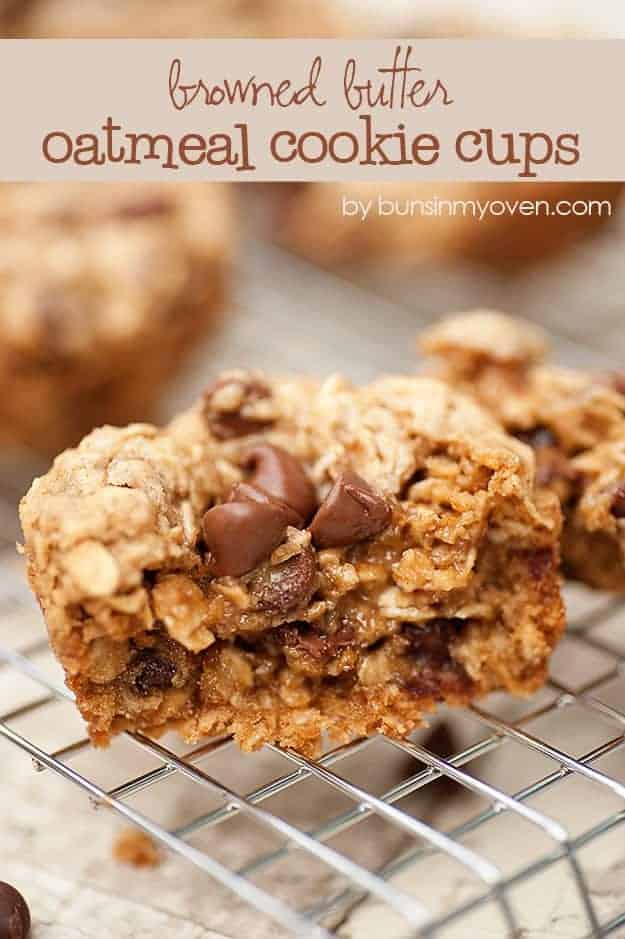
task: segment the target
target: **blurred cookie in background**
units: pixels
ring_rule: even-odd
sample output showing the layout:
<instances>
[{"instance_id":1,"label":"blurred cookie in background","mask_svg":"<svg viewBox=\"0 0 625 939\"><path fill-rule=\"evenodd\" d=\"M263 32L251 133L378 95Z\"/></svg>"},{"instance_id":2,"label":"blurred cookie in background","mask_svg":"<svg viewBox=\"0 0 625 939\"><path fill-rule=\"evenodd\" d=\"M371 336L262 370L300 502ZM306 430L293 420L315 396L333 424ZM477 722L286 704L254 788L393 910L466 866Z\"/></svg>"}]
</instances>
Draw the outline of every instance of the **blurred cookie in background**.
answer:
<instances>
[{"instance_id":1,"label":"blurred cookie in background","mask_svg":"<svg viewBox=\"0 0 625 939\"><path fill-rule=\"evenodd\" d=\"M226 289L231 251L233 221L228 188L215 184L131 184L32 183L0 185L0 440L49 455L75 442L96 425L148 419L169 379L176 374L199 338L216 328Z\"/></svg>"},{"instance_id":2,"label":"blurred cookie in background","mask_svg":"<svg viewBox=\"0 0 625 939\"><path fill-rule=\"evenodd\" d=\"M622 184L594 182L497 182L446 181L421 183L367 183L353 182L297 184L282 192L273 224L279 240L289 248L323 265L356 263L369 260L390 262L403 266L431 261L467 260L506 269L513 269L561 252L579 239L604 225L617 211ZM541 202L534 215L508 210L505 205L524 201ZM578 211L585 214L560 214L555 207L563 203L579 203ZM486 211L480 219L481 206L495 202L504 203L504 213ZM582 206L588 199L608 203L602 209ZM359 204L371 207L365 220L355 206Z\"/></svg>"},{"instance_id":3,"label":"blurred cookie in background","mask_svg":"<svg viewBox=\"0 0 625 939\"><path fill-rule=\"evenodd\" d=\"M23 22L23 17L29 5L30 0L0 0L0 38L13 38L20 31L20 26Z\"/></svg>"},{"instance_id":4,"label":"blurred cookie in background","mask_svg":"<svg viewBox=\"0 0 625 939\"><path fill-rule=\"evenodd\" d=\"M439 261L470 261L509 271L560 253L584 236L602 227L616 212L623 183L561 181L549 182L537 181L474 182L470 181L304 183L291 185L282 192L271 225L279 241L309 259L327 266L374 261L395 263L401 267ZM535 22L523 28L492 10L480 14L464 2L454 10L424 6L416 23L412 8L404 4L361 11L359 22L372 38L404 36L408 39L524 39L583 38L570 23L546 29ZM527 200L542 202L535 215L505 211L476 217L471 207L452 210L440 203L502 202L510 204ZM357 212L344 214L344 200L372 205L364 222ZM588 210L580 203L597 199L610 205ZM566 215L557 212L557 203L579 203L575 211L565 208Z\"/></svg>"},{"instance_id":5,"label":"blurred cookie in background","mask_svg":"<svg viewBox=\"0 0 625 939\"><path fill-rule=\"evenodd\" d=\"M214 185L42 184L7 185L0 189L0 384L11 390L0 400L0 438L47 454L69 446L94 427L103 423L121 424L149 418L169 378L176 374L198 339L214 327L224 294L232 242L232 187ZM342 22L329 3L294 4L286 0L95 0L23 0L13 8L12 35L28 38L189 38L338 36Z\"/></svg>"},{"instance_id":6,"label":"blurred cookie in background","mask_svg":"<svg viewBox=\"0 0 625 939\"><path fill-rule=\"evenodd\" d=\"M333 37L341 31L341 16L326 2L296 3L289 0L155 0L75 0L30 0L21 20L20 35L32 38L228 38Z\"/></svg>"}]
</instances>

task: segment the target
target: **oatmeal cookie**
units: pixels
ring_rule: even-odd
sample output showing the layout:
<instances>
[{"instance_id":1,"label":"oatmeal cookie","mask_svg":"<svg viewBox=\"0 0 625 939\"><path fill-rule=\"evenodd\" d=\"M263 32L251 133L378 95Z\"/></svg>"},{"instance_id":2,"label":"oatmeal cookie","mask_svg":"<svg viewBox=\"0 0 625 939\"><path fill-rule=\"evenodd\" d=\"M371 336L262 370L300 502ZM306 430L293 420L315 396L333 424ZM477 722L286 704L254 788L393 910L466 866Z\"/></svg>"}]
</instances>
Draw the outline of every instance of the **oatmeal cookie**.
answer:
<instances>
[{"instance_id":1,"label":"oatmeal cookie","mask_svg":"<svg viewBox=\"0 0 625 939\"><path fill-rule=\"evenodd\" d=\"M483 410L441 382L423 378L386 378L358 388L335 376L322 383L237 371L221 375L193 408L162 429L149 425L99 429L56 459L49 473L35 481L20 507L30 581L42 607L53 646L96 744L127 728L153 732L176 726L188 741L228 731L247 750L271 741L316 753L322 732L339 741L379 731L398 736L411 732L440 701L459 706L495 688L528 694L543 682L548 658L564 626L558 576L560 508L552 493L534 490L534 458L529 447L507 435Z\"/></svg>"},{"instance_id":2,"label":"oatmeal cookie","mask_svg":"<svg viewBox=\"0 0 625 939\"><path fill-rule=\"evenodd\" d=\"M419 340L422 351L438 359L437 375L456 388L474 397L502 423L506 430L534 448L537 462L537 484L557 494L564 510L563 558L569 574L598 588L625 591L625 457L625 401L622 376L562 368L545 362L549 346L544 333L534 326L492 311L480 311L451 317L425 331Z\"/></svg>"},{"instance_id":3,"label":"oatmeal cookie","mask_svg":"<svg viewBox=\"0 0 625 939\"><path fill-rule=\"evenodd\" d=\"M164 386L202 335L215 327L226 289L231 243L231 208L227 187L216 185L30 183L3 185L0 189L0 223L2 227L0 265L0 440L52 454L75 443L96 425L148 418Z\"/></svg>"}]
</instances>

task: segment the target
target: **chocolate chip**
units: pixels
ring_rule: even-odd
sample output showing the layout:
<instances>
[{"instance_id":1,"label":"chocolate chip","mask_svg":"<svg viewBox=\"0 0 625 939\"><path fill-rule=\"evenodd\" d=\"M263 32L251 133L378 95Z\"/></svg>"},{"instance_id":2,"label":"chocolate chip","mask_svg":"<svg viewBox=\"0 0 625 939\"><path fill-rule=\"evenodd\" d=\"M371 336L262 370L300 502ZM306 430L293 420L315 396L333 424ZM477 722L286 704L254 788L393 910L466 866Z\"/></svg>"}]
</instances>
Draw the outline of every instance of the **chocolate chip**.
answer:
<instances>
[{"instance_id":1,"label":"chocolate chip","mask_svg":"<svg viewBox=\"0 0 625 939\"><path fill-rule=\"evenodd\" d=\"M263 444L252 449L248 456L248 465L253 472L249 482L290 506L300 515L305 522L310 518L317 506L317 501L315 489L300 462L288 452L279 447Z\"/></svg>"},{"instance_id":2,"label":"chocolate chip","mask_svg":"<svg viewBox=\"0 0 625 939\"><path fill-rule=\"evenodd\" d=\"M353 627L349 625L341 626L335 633L328 633L320 632L314 624L300 624L296 623L288 626L280 627L279 639L286 648L303 651L307 655L319 661L326 660L336 656L343 649L350 646L354 643L355 631Z\"/></svg>"},{"instance_id":3,"label":"chocolate chip","mask_svg":"<svg viewBox=\"0 0 625 939\"><path fill-rule=\"evenodd\" d=\"M272 496L264 490L251 484L243 482L235 484L230 491L226 500L228 502L255 502L265 504L277 504L286 512L289 525L301 529L304 523L302 518L296 511L284 502Z\"/></svg>"},{"instance_id":4,"label":"chocolate chip","mask_svg":"<svg viewBox=\"0 0 625 939\"><path fill-rule=\"evenodd\" d=\"M402 631L402 637L407 640L409 655L415 659L416 670L406 684L406 690L420 697L432 697L437 700L443 700L448 693L465 693L470 685L470 681L463 667L453 659L452 652L455 642L467 628L469 622L455 618L449 619L435 619L422 626L406 625Z\"/></svg>"},{"instance_id":5,"label":"chocolate chip","mask_svg":"<svg viewBox=\"0 0 625 939\"><path fill-rule=\"evenodd\" d=\"M288 512L275 502L244 501L223 503L208 510L202 519L202 528L205 542L211 556L211 568L215 576L240 576L252 570L268 557L283 539L288 525Z\"/></svg>"},{"instance_id":6,"label":"chocolate chip","mask_svg":"<svg viewBox=\"0 0 625 939\"><path fill-rule=\"evenodd\" d=\"M29 909L22 895L8 883L0 882L0 939L26 939L30 934L31 921Z\"/></svg>"},{"instance_id":7,"label":"chocolate chip","mask_svg":"<svg viewBox=\"0 0 625 939\"><path fill-rule=\"evenodd\" d=\"M617 488L612 497L611 508L611 512L614 517L618 519L625 518L625 484L622 484Z\"/></svg>"},{"instance_id":8,"label":"chocolate chip","mask_svg":"<svg viewBox=\"0 0 625 939\"><path fill-rule=\"evenodd\" d=\"M390 506L359 475L349 471L341 474L336 481L313 519L310 528L314 543L321 548L338 547L360 542L379 533L389 524L391 516Z\"/></svg>"},{"instance_id":9,"label":"chocolate chip","mask_svg":"<svg viewBox=\"0 0 625 939\"><path fill-rule=\"evenodd\" d=\"M171 687L176 670L175 664L169 659L149 649L144 649L137 654L129 667L130 681L137 693L145 697L157 691L164 691Z\"/></svg>"},{"instance_id":10,"label":"chocolate chip","mask_svg":"<svg viewBox=\"0 0 625 939\"><path fill-rule=\"evenodd\" d=\"M450 649L456 639L467 629L468 621L458 618L441 618L431 620L421 626L405 625L402 630L402 636L408 641L411 652L428 659L431 664L441 666L450 660Z\"/></svg>"},{"instance_id":11,"label":"chocolate chip","mask_svg":"<svg viewBox=\"0 0 625 939\"><path fill-rule=\"evenodd\" d=\"M309 547L282 563L262 571L251 585L251 590L260 610L274 614L282 614L309 601L315 588L316 574L316 565L314 553Z\"/></svg>"},{"instance_id":12,"label":"chocolate chip","mask_svg":"<svg viewBox=\"0 0 625 939\"><path fill-rule=\"evenodd\" d=\"M271 420L263 418L253 413L249 413L250 409L260 401L270 398L271 394L269 387L257 378L241 375L226 375L216 381L205 390L203 412L212 434L220 440L233 439L255 433L271 424Z\"/></svg>"}]
</instances>

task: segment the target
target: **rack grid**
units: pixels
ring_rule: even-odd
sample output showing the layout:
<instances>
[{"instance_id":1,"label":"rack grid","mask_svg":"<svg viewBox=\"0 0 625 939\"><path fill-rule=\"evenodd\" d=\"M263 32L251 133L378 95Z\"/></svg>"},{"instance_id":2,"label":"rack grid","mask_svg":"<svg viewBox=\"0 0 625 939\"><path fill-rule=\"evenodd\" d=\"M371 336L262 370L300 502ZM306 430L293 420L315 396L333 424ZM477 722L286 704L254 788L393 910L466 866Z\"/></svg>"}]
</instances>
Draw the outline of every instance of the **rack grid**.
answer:
<instances>
[{"instance_id":1,"label":"rack grid","mask_svg":"<svg viewBox=\"0 0 625 939\"><path fill-rule=\"evenodd\" d=\"M383 740L387 746L401 751L413 764L406 777L379 796L368 789L364 778L356 784L336 771L344 760L371 747L376 739L360 739L328 751L316 761L277 747L268 748L286 761L288 771L242 795L210 774L210 759L230 746L230 738L212 739L179 755L170 747L137 733L125 734L135 747L148 752L160 765L107 790L71 765L75 757L91 746L87 737L80 737L57 749L44 747L18 731L15 725L26 716L41 716L57 701L71 701L72 694L43 671L35 660L47 644L44 636L35 638L20 651L0 645L0 670L16 670L28 678L36 691L30 700L0 715L0 735L30 755L39 770L51 770L86 793L96 804L103 803L268 916L298 936L328 937L330 929L366 897L374 898L399 915L405 926L399 936L444 936L445 928L485 903L495 903L501 917L501 935L519 936L520 922L511 895L513 888L563 860L568 867L570 889L576 892L585 913L587 937L614 935L625 925L625 891L622 910L601 922L579 856L584 847L625 823L625 781L601 768L601 761L625 747L625 712L604 699L601 692L624 675L625 656L597 634L606 621L623 614L621 603L607 601L584 621L571 624L572 639L579 647L579 656L600 652L607 665L599 675L582 683L550 679L551 699L514 720L504 719L484 703L461 712L480 728L479 740L444 757L413 740ZM347 884L306 909L297 910L254 883L253 876L277 863L295 848L343 876ZM176 774L219 796L222 804L172 831L128 803L130 797ZM549 848L513 872L505 873L485 855L466 844L467 836L504 813L537 828L547 839ZM471 899L436 914L396 882L399 874L416 870L436 853L454 861L472 875L481 887ZM558 819L533 805L537 797L575 775L616 796L623 806L574 836ZM232 870L188 841L198 831L227 823L236 816L245 817L277 834L284 844L249 861L238 870ZM487 801L486 807L447 832L399 807L399 802L443 777ZM413 846L372 871L332 847L335 836L360 825L374 814L413 838ZM353 805L308 832L271 812L271 799L311 778L347 797ZM468 771L472 763L511 741L548 759L550 770L512 794ZM535 731L535 725L545 717L559 718L575 705L612 731L607 738L578 756ZM9 562L0 559L0 617L11 616L33 603Z\"/></svg>"}]
</instances>

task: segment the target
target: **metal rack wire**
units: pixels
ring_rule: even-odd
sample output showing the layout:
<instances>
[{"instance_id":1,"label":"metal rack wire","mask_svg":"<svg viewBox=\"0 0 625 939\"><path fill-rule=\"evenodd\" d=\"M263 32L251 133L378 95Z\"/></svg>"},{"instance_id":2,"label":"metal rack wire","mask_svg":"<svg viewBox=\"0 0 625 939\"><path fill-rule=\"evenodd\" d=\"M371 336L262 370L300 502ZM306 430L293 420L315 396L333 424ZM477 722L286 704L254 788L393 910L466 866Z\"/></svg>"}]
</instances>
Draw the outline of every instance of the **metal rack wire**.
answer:
<instances>
[{"instance_id":1,"label":"metal rack wire","mask_svg":"<svg viewBox=\"0 0 625 939\"><path fill-rule=\"evenodd\" d=\"M133 749L149 757L154 765L108 788L76 765L91 745L85 736L49 744L39 739L51 722L45 718L55 706L73 709L71 693L39 664L47 642L41 621L26 643L0 642L0 737L30 755L39 771L53 771L99 805L103 804L296 936L328 937L362 901L373 901L396 916L384 937L457 936L471 915L488 906L498 916L498 936L520 936L524 921L515 891L528 884L540 892L544 878L556 865L565 865L567 886L583 913L584 937L625 935L625 884L620 907L606 914L595 896L584 861L584 851L625 824L625 706L620 708L619 682L625 692L625 643L606 639L605 626L623 621L625 607L620 601L595 595L591 603L573 604L567 640L574 652L550 680L547 691L516 711L496 696L461 713L463 722L472 726L470 742L442 755L417 736L407 740L362 739L328 750L317 762L277 747L266 748L283 764L283 772L240 793L233 783L222 782L213 768L233 744L229 738L212 739L184 752L136 733L124 735ZM256 881L296 853L336 876L314 902L297 907ZM234 868L193 842L196 836L221 826L226 833L236 819L246 819L279 840ZM205 809L178 826L169 826L133 804L134 798L171 779L185 780L205 803ZM280 794L300 791L312 781L323 791L340 794L348 806L308 827L286 820L275 806ZM0 551L0 628L26 613L36 620L35 604L13 559L9 532ZM396 852L373 865L338 848L342 836L349 832L358 835L373 818L406 837ZM608 807L589 824L570 826L544 797L562 792L569 781L583 782L586 796L609 795ZM436 823L411 802L419 793L435 792L445 780L452 782L455 794L474 796L459 820L449 826ZM453 883L451 870L460 870L474 886L468 895L448 896L445 903L429 904L411 886L433 861L441 863L441 878ZM513 847L529 827L540 835L541 848L508 869L486 849L500 837L495 826L504 818L512 827L505 836ZM539 770L521 786L508 787L489 777L487 760L506 748L519 767L535 756ZM402 776L379 793L363 768L376 747L401 758ZM3 691L8 676L23 678L28 691L19 704L8 703ZM584 714L593 741L580 752L572 714ZM35 718L40 733L34 738L20 728L24 718ZM0 521L14 514L12 496L0 501ZM360 758L356 781L343 769ZM591 669L568 667L586 661L595 663ZM104 765L110 758L105 750L97 758ZM378 354L372 342L372 357L378 365ZM463 939L478 933L461 931ZM239 827L234 838L246 837ZM406 319L406 333L415 325Z\"/></svg>"},{"instance_id":2,"label":"metal rack wire","mask_svg":"<svg viewBox=\"0 0 625 939\"><path fill-rule=\"evenodd\" d=\"M567 686L566 681L551 679L552 700L511 722L482 705L464 712L482 731L477 741L445 758L410 740L385 742L415 762L407 777L379 796L368 790L365 779L355 784L335 770L347 758L372 746L373 740L361 740L330 750L315 762L287 749L270 748L287 762L288 772L242 795L210 774L211 757L231 745L228 737L209 741L182 754L140 734L127 734L133 745L155 757L159 765L108 790L72 767L72 760L91 745L83 736L59 748L45 748L19 732L14 725L28 714L42 717L57 700L71 702L71 692L47 676L34 661L45 645L45 638L35 638L21 652L0 646L2 668L22 672L37 691L29 701L0 715L0 735L30 755L38 769L52 770L99 803L106 805L298 936L329 936L327 926L368 895L383 904L403 918L406 936L444 935L445 928L485 903L495 903L502 918L502 935L518 935L519 919L510 895L514 887L563 860L568 865L570 889L576 891L585 913L588 937L615 934L625 925L625 907L607 921L600 922L578 854L586 845L625 823L625 783L599 767L601 760L625 747L625 713L601 698L603 689L623 675L625 656L596 635L605 620L623 611L611 601L573 630L574 641L580 645L580 655L600 651L610 664L601 674L580 685ZM297 911L254 883L253 876L277 863L295 848L345 877L345 886L307 909ZM128 804L129 797L176 774L221 797L221 806L196 817L177 830L169 830ZM573 775L611 792L624 806L573 837L562 823L531 804L538 796ZM480 888L470 900L436 914L395 882L399 873L414 870L436 853L458 863L475 878ZM495 863L465 843L468 835L503 814L536 827L548 839L549 849L515 871L505 874ZM213 826L225 825L237 815L247 817L283 839L283 845L256 857L239 870L232 870L188 842L191 835ZM401 800L443 777L487 800L487 807L446 833L398 806ZM331 847L335 836L360 825L374 814L417 840L411 848L372 871ZM311 778L349 798L353 806L309 831L304 831L271 811L271 799ZM507 792L467 771L471 764L511 741L550 760L551 770L514 793ZM532 728L545 716L558 718L574 705L614 728L608 739L577 757L562 746L556 747ZM0 562L0 617L11 616L33 602L11 567Z\"/></svg>"}]
</instances>

